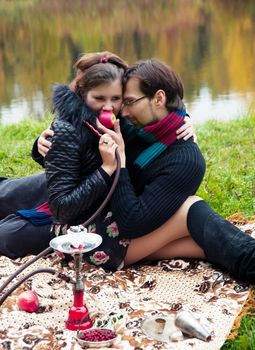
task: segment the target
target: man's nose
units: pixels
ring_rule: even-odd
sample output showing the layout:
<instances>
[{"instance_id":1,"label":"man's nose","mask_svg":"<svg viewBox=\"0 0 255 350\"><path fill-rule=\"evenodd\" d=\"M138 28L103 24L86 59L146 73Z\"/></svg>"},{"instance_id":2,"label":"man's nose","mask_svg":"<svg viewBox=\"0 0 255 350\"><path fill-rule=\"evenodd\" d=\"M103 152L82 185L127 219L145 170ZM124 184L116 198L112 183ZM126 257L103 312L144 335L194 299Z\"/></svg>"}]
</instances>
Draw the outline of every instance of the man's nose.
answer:
<instances>
[{"instance_id":1,"label":"man's nose","mask_svg":"<svg viewBox=\"0 0 255 350\"><path fill-rule=\"evenodd\" d=\"M128 108L124 105L122 105L121 112L121 116L124 117L128 117L129 116L129 112Z\"/></svg>"}]
</instances>

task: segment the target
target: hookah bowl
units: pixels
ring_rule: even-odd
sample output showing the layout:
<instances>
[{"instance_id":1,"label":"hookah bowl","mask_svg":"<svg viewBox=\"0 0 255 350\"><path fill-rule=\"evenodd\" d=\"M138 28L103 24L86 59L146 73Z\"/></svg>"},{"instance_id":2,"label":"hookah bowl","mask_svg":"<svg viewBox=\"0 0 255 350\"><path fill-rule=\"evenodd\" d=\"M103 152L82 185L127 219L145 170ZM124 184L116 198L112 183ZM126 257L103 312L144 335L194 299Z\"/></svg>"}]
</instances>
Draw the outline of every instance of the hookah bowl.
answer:
<instances>
[{"instance_id":1,"label":"hookah bowl","mask_svg":"<svg viewBox=\"0 0 255 350\"><path fill-rule=\"evenodd\" d=\"M78 226L71 226L66 235L56 237L50 241L50 246L56 251L66 254L72 255L74 259L75 275L75 281L73 289L74 303L72 307L70 308L68 318L66 322L66 328L70 330L85 330L92 327L93 323L89 315L88 309L84 303L84 285L81 273L82 267L82 254L88 252L97 247L102 243L102 237L95 233L89 233L85 227L81 225Z\"/></svg>"}]
</instances>

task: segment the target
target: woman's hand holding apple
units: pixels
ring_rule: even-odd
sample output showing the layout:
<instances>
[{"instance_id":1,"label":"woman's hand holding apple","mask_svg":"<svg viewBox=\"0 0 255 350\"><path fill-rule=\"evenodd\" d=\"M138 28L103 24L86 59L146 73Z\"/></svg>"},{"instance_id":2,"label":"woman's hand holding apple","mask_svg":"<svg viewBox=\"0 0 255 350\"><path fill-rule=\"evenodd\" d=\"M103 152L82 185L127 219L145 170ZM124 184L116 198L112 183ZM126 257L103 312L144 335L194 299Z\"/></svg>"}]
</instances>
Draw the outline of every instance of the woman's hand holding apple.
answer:
<instances>
[{"instance_id":1,"label":"woman's hand holding apple","mask_svg":"<svg viewBox=\"0 0 255 350\"><path fill-rule=\"evenodd\" d=\"M125 146L123 138L121 132L120 127L119 120L117 119L114 124L114 130L110 130L105 127L101 124L99 120L97 120L97 124L98 128L102 131L116 143L118 148L117 147L120 157L121 163L121 167L124 168L126 167L126 163Z\"/></svg>"}]
</instances>

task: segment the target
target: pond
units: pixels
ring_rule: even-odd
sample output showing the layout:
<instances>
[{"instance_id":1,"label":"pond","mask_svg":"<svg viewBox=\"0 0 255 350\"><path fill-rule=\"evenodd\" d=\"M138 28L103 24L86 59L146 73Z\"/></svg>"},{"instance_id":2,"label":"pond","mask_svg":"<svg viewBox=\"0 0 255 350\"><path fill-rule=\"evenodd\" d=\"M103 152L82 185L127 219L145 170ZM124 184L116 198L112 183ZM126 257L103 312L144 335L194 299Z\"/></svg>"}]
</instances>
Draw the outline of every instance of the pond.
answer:
<instances>
[{"instance_id":1,"label":"pond","mask_svg":"<svg viewBox=\"0 0 255 350\"><path fill-rule=\"evenodd\" d=\"M185 102L194 122L201 123L209 119L232 119L255 107L255 76L254 72L255 50L255 0L238 1L226 0L203 1L179 0L86 0L24 0L22 1L0 1L0 124L15 123L28 116L35 119L41 117L50 107L51 85L56 82L70 82L73 76L73 64L81 53L107 50L118 54L130 63L151 57L159 58L173 67L182 78L185 88Z\"/></svg>"}]
</instances>

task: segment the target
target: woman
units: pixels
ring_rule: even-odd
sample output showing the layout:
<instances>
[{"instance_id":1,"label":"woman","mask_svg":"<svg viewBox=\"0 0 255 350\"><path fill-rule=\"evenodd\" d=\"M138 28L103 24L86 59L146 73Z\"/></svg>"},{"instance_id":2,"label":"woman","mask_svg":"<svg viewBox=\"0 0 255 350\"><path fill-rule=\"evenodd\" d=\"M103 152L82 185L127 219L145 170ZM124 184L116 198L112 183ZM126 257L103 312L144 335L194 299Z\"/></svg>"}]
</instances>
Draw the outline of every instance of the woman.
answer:
<instances>
[{"instance_id":1,"label":"woman","mask_svg":"<svg viewBox=\"0 0 255 350\"><path fill-rule=\"evenodd\" d=\"M143 235L155 235L149 231L164 229L164 223L173 215L189 196L195 193L201 183L205 169L205 163L198 146L191 141L177 141L176 131L183 123L186 112L182 100L182 83L173 71L168 84L173 83L169 112L162 104L160 109L157 101L161 99L161 94L154 97L155 104L143 111L140 109L141 117L147 123L158 126L157 112L162 118L163 122L149 138L130 130L130 124L123 118L121 128L129 134L126 149L129 161L129 169L133 176L132 182L129 178L126 169L122 169L116 196L111 200L113 217L107 208L96 220L96 232L103 236L103 242L101 246L85 256L86 260L114 271L123 266L125 255L129 264L129 256L133 255L133 245L128 239ZM116 169L115 150L117 141L121 160L121 166L125 167L125 148L118 123L114 126L119 138L113 141L110 136L116 134L105 129L105 134L100 138L99 149L103 162L103 166L98 169L100 162L99 152L95 151L98 139L85 125L84 120L88 121L96 128L96 112L109 108L116 114L122 103L121 98L122 86L120 77L112 75L109 83L109 71L106 75L107 83L98 85L98 77L102 80L102 70L97 65L104 64L106 73L112 62L109 57L96 57L95 61L85 55L77 63L78 74L70 86L57 86L53 100L57 115L52 124L53 132L52 145L44 159L50 208L61 224L77 225L83 223L95 210L106 193L107 185L111 183L111 176ZM130 206L128 202L138 195L142 197L137 208L142 208L143 216L139 215L139 221L135 219L136 209L132 211L134 220L125 220L114 200L120 200ZM148 97L140 94L135 100L125 97L124 106L139 106ZM201 249L194 242L185 256L202 255ZM160 203L151 206L151 197L155 197L157 191ZM183 233L172 234L171 241L184 237ZM125 186L132 187L131 198ZM104 167L104 159L108 159L108 165ZM163 207L164 215L158 210ZM115 217L120 229L115 225ZM138 257L136 261L147 256ZM178 167L174 166L178 160ZM189 236L189 242L193 241Z\"/></svg>"},{"instance_id":2,"label":"woman","mask_svg":"<svg viewBox=\"0 0 255 350\"><path fill-rule=\"evenodd\" d=\"M76 179L79 183L79 188L87 199L83 204L83 216L84 220L94 211L108 192L112 173L109 169L109 162L112 162L112 155L110 158L108 152L104 152L102 160L98 148L98 140L85 125L83 119L91 120L91 123L95 125L95 121L98 114L96 111L96 104L101 102L101 95L95 98L91 97L91 109L84 104L80 97L83 93L83 86L79 84L80 76L83 69L87 69L84 65L92 66L95 71L93 76L97 76L97 81L87 82L101 91L106 91L107 99L105 107L110 103L114 113L118 113L122 103L122 84L121 84L123 73L127 66L125 62L115 55L106 53L102 54L99 53L86 56L86 62L80 59L77 63L77 75L75 80L70 87L61 85L56 86L54 90L53 105L54 109L58 110L58 114L54 121L53 125L60 123L66 138L62 144L72 153L76 150L68 148L68 141L75 137L81 142L85 140L83 144L77 144L76 147L80 147L81 157L79 160L84 167L79 170L72 168L71 164L66 158L65 161L69 171L74 173L78 170L83 181ZM17 215L13 214L8 216L0 222L0 254L14 259L18 257L22 257L29 254L37 254L47 247L54 234L51 230L51 214L47 206L43 205L35 210L19 210ZM106 65L100 60L109 56L109 63ZM76 92L73 92L73 84L76 83ZM75 130L79 130L79 135L75 135ZM116 149L116 145L112 143L112 149ZM59 138L53 140L53 143L57 143ZM85 92L91 95L89 89ZM57 167L62 165L55 164ZM49 171L47 176L50 177ZM69 179L67 175L66 181Z\"/></svg>"},{"instance_id":3,"label":"woman","mask_svg":"<svg viewBox=\"0 0 255 350\"><path fill-rule=\"evenodd\" d=\"M52 218L48 208L42 205L47 199L45 173L18 179L0 179L0 215L3 219L0 223L0 255L4 255L14 259L29 254L37 254L48 246L50 239L55 236L51 229ZM82 59L77 62L77 76L71 87L73 90L73 84L78 82L80 73L84 70L87 71L90 65L92 69L90 76L93 81L87 84L91 87L99 87L106 91L106 96L99 96L94 100L92 100L91 108L97 112L103 108L111 108L118 115L122 102L122 88L121 81L124 69L126 68L126 63L116 56L110 53L97 53L86 56L86 60ZM88 140L84 144L82 151L87 157L86 171L83 175L86 179L88 185L84 190L90 200L86 202L88 212L83 214L82 222L88 215L94 211L100 201L100 196L104 197L108 190L111 180L109 175L104 171L109 167L104 156L102 167L100 167L102 162L101 157L98 151L98 139L82 124L81 129L85 136L88 135ZM64 113L70 117L74 117L72 113L75 109L77 114L81 113L88 114L92 119L95 126L95 118L99 113L93 114L92 110L86 108L80 98L84 91L76 90L75 94L68 86L55 86L54 104L54 108L59 109L60 116ZM186 138L190 136L190 128L185 126L180 128L181 136ZM98 169L98 178L89 175L90 171ZM95 192L89 184L90 179L95 186L99 182ZM49 142L41 137L42 145ZM47 135L53 132L48 130L41 135ZM63 106L59 106L59 100L63 101ZM38 155L34 150L33 154L35 159ZM38 208L31 210L22 210L33 207ZM90 95L90 87L86 92ZM75 98L71 100L73 94ZM113 87L112 91L109 87Z\"/></svg>"}]
</instances>

